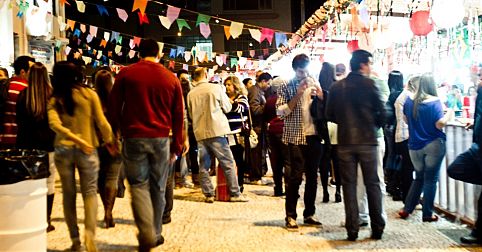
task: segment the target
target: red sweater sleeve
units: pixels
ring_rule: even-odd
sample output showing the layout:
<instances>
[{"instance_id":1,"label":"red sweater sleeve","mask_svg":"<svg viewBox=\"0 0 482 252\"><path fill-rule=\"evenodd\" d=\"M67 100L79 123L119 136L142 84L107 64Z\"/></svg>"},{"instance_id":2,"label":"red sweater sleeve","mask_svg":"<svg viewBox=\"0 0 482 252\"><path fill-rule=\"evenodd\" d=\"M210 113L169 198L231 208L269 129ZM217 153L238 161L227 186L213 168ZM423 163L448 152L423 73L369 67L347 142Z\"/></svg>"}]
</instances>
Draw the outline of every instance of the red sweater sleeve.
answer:
<instances>
[{"instance_id":1,"label":"red sweater sleeve","mask_svg":"<svg viewBox=\"0 0 482 252\"><path fill-rule=\"evenodd\" d=\"M184 140L183 138L184 116L184 105L182 91L180 83L176 77L175 82L175 87L173 97L173 105L171 110L172 126L172 135L171 152L179 156L182 151L182 144Z\"/></svg>"}]
</instances>

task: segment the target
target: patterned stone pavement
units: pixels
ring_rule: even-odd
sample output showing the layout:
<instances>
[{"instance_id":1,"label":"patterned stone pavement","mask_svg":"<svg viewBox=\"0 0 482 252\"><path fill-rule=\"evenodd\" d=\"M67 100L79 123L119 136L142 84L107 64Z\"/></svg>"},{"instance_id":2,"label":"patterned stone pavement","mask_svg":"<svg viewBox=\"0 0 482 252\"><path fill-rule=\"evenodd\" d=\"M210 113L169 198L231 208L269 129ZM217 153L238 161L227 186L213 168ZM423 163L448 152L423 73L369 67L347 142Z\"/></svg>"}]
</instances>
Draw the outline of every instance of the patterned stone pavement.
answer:
<instances>
[{"instance_id":1,"label":"patterned stone pavement","mask_svg":"<svg viewBox=\"0 0 482 252\"><path fill-rule=\"evenodd\" d=\"M421 211L419 210L407 220L397 219L397 211L402 207L401 203L387 199L385 205L389 220L383 239L379 241L369 239L370 228L362 228L357 242L344 241L346 234L342 223L344 219L343 203L321 203L321 190L318 190L317 201L317 216L323 223L322 229L300 225L299 231L291 232L284 229L284 198L274 197L272 186L245 185L245 193L251 202L246 203L238 203L216 202L212 204L205 204L200 189L176 189L172 222L162 228L166 243L153 251L336 251L482 251L481 247L462 247L457 242L459 236L467 233L468 229L459 224L442 219L436 223L422 223L421 218ZM117 199L114 211L116 227L109 230L102 228L103 210L99 197L99 208L97 238L99 251L135 251L137 242L136 238L137 230L133 220L130 204L130 196L127 192L125 199ZM48 251L62 251L69 248L70 241L62 210L60 185L57 181L57 191L52 218L56 229L48 234ZM83 223L83 203L79 192L77 200L77 208L79 223ZM298 205L298 215L302 216L303 204L301 199ZM302 217L298 217L298 223L302 225ZM331 187L332 199L334 201L334 191ZM81 232L84 224L80 224Z\"/></svg>"}]
</instances>

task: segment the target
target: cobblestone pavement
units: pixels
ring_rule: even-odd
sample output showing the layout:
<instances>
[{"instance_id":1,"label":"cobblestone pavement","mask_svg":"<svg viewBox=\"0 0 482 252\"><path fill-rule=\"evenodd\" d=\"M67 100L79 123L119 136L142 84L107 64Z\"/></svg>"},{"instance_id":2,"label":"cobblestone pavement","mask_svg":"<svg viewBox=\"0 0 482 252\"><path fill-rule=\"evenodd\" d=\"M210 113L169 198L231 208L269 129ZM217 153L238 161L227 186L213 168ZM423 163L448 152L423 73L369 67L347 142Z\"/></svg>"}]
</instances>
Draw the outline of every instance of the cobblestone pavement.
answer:
<instances>
[{"instance_id":1,"label":"cobblestone pavement","mask_svg":"<svg viewBox=\"0 0 482 252\"><path fill-rule=\"evenodd\" d=\"M397 219L397 212L402 207L401 203L387 199L385 205L389 220L382 241L369 240L370 228L361 228L358 241L354 242L345 241L346 233L342 223L344 219L343 203L321 203L321 190L318 191L316 216L324 223L322 229L300 225L299 231L294 232L284 229L284 198L274 197L272 186L245 185L245 193L251 201L247 203L216 202L212 204L204 203L200 189L176 189L172 223L163 226L163 234L166 240L165 244L159 247L154 251L330 251L334 250L341 251L482 251L480 247L462 247L457 242L459 236L468 233L468 229L459 224L452 223L442 218L438 223L422 223L421 218L421 211L419 210L407 220ZM102 228L103 210L99 197L99 206L97 240L100 251L135 251L137 243L136 236L137 230L133 220L130 204L130 195L126 194L125 198L116 200L114 211L116 227L109 230ZM63 218L60 184L57 181L57 191L52 218L56 229L48 234L48 251L63 251L71 245L66 225ZM79 223L83 223L83 203L79 192L77 200L77 208ZM302 216L303 204L301 199L298 205L298 215ZM302 225L302 217L298 217L298 223ZM331 187L332 197L334 201L334 191ZM83 233L83 224L79 224L80 228Z\"/></svg>"}]
</instances>

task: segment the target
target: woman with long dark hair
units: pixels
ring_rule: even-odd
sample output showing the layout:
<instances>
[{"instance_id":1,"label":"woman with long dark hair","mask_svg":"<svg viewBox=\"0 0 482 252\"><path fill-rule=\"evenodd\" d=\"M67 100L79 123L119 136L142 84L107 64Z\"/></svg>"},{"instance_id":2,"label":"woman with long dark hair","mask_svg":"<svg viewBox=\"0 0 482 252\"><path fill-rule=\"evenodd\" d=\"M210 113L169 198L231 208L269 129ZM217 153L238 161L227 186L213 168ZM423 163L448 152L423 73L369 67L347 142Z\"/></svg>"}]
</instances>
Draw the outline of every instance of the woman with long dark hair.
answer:
<instances>
[{"instance_id":1,"label":"woman with long dark hair","mask_svg":"<svg viewBox=\"0 0 482 252\"><path fill-rule=\"evenodd\" d=\"M408 141L409 153L416 173L416 177L411 186L403 209L399 213L400 217L405 219L414 211L415 207L419 202L421 193L424 193L422 221L427 222L438 221L438 216L433 215L434 200L437 188L436 186L438 181L441 164L444 157L446 149L445 144L446 136L442 129L453 116L454 112L450 110L444 115L441 102L437 95L434 79L430 74L425 74L421 76L418 89L415 94L408 97L404 106L404 111L409 129L409 137Z\"/></svg>"},{"instance_id":2,"label":"woman with long dark hair","mask_svg":"<svg viewBox=\"0 0 482 252\"><path fill-rule=\"evenodd\" d=\"M17 125L18 129L16 143L18 148L23 149L35 149L49 152L49 169L50 175L47 179L47 223L48 221L47 233L56 229L51 223L51 217L55 188L54 140L55 134L49 127L47 112L47 107L48 101L52 93L52 89L46 67L41 63L36 63L30 67L28 75L28 87L21 91L18 97L16 108Z\"/></svg>"},{"instance_id":3,"label":"woman with long dark hair","mask_svg":"<svg viewBox=\"0 0 482 252\"><path fill-rule=\"evenodd\" d=\"M117 194L119 174L122 164L122 160L119 154L112 155L104 142L97 148L100 164L99 176L98 181L99 191L104 207L104 216L105 228L110 228L115 226L114 220L112 214L112 212ZM109 94L112 89L114 82L112 73L107 70L101 70L96 73L94 80L94 85L101 102L104 114L107 114L107 103Z\"/></svg>"},{"instance_id":4,"label":"woman with long dark hair","mask_svg":"<svg viewBox=\"0 0 482 252\"><path fill-rule=\"evenodd\" d=\"M88 251L97 251L95 243L95 233L97 210L97 184L99 168L99 160L96 148L100 145L95 129L98 128L105 143L115 146L112 130L104 115L99 98L95 91L82 85L83 75L75 65L65 61L55 63L53 70L53 95L48 104L48 116L50 127L56 134L54 145L55 149L55 163L60 176L62 187L64 214L72 242L72 250L76 251L80 250L80 244L79 229L77 224L75 168L78 170L82 195L84 203L85 217L85 243Z\"/></svg>"}]
</instances>

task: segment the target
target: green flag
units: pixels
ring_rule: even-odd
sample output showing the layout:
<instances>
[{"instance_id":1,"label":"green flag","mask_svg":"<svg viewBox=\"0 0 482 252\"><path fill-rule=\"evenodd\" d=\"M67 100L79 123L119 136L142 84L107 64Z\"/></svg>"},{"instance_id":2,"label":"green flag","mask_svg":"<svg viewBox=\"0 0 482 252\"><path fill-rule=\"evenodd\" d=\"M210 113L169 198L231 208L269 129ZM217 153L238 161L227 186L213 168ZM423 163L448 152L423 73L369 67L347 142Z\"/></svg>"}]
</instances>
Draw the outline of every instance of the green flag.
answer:
<instances>
[{"instance_id":1,"label":"green flag","mask_svg":"<svg viewBox=\"0 0 482 252\"><path fill-rule=\"evenodd\" d=\"M191 28L188 23L187 23L185 19L177 19L176 22L177 20L177 24L180 32L181 31L182 33L182 29L185 27L189 29L190 31L191 29Z\"/></svg>"},{"instance_id":2,"label":"green flag","mask_svg":"<svg viewBox=\"0 0 482 252\"><path fill-rule=\"evenodd\" d=\"M200 23L204 23L209 24L209 23L211 16L206 15L202 14L199 14L197 19L196 26L199 26Z\"/></svg>"}]
</instances>

